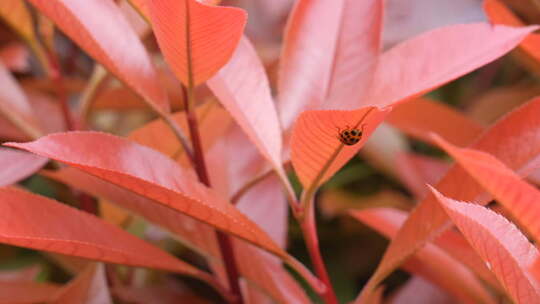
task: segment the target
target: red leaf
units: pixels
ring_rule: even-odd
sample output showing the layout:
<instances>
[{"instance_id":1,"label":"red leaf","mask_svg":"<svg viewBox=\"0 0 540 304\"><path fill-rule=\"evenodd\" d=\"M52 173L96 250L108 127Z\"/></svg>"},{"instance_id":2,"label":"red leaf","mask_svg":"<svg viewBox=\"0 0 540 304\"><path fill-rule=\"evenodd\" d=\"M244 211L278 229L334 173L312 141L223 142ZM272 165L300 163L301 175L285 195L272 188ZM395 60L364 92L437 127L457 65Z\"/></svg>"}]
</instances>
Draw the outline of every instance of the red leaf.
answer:
<instances>
[{"instance_id":1,"label":"red leaf","mask_svg":"<svg viewBox=\"0 0 540 304\"><path fill-rule=\"evenodd\" d=\"M302 0L298 1L289 18L285 36L284 49L281 57L279 81L278 85L280 113L284 129L288 130L302 110L312 110L331 107L350 110L360 106L360 99L368 84L374 66L369 65L378 56L380 49L380 39L382 24L383 2L379 0L360 1L352 0L343 0L326 2Z\"/></svg>"},{"instance_id":2,"label":"red leaf","mask_svg":"<svg viewBox=\"0 0 540 304\"><path fill-rule=\"evenodd\" d=\"M207 279L208 275L177 259L156 247L152 246L124 231L93 216L49 199L16 189L0 188L0 213L4 215L0 228L0 241L7 244L70 255L113 263L154 268L178 272Z\"/></svg>"},{"instance_id":3,"label":"red leaf","mask_svg":"<svg viewBox=\"0 0 540 304\"><path fill-rule=\"evenodd\" d=\"M327 180L355 155L365 143L371 134L389 112L390 109L379 109L374 106L353 111L307 111L301 114L294 127L291 142L291 160L297 175L305 189L315 188ZM342 144L339 139L339 129L343 130L347 127L363 129L361 140L356 144L349 146Z\"/></svg>"},{"instance_id":4,"label":"red leaf","mask_svg":"<svg viewBox=\"0 0 540 304\"><path fill-rule=\"evenodd\" d=\"M42 13L54 21L60 29L84 50L97 61L104 65L108 70L142 96L148 104L156 110L162 112L169 112L169 104L165 91L158 81L157 74L144 47L134 31L123 15L122 11L111 0L29 0Z\"/></svg>"},{"instance_id":5,"label":"red leaf","mask_svg":"<svg viewBox=\"0 0 540 304\"><path fill-rule=\"evenodd\" d=\"M155 151L118 137L96 132L73 132L49 135L33 142L22 144L11 143L10 146L21 148L71 165L100 178L143 196L163 205L211 225L226 232L245 239L282 257L287 256L270 238L233 206L200 183L170 159Z\"/></svg>"},{"instance_id":6,"label":"red leaf","mask_svg":"<svg viewBox=\"0 0 540 304\"><path fill-rule=\"evenodd\" d=\"M247 38L243 38L240 42L232 58L227 65L208 81L207 85L230 113L259 150L278 172L282 172L282 163L281 158L282 148L281 131L277 114L264 68L255 50Z\"/></svg>"},{"instance_id":7,"label":"red leaf","mask_svg":"<svg viewBox=\"0 0 540 304\"><path fill-rule=\"evenodd\" d=\"M517 303L536 303L540 298L537 284L528 273L528 269L539 255L537 250L517 228L503 217L482 206L457 201L447 198L432 188L433 193L445 211L472 246L487 264L501 283L510 297Z\"/></svg>"},{"instance_id":8,"label":"red leaf","mask_svg":"<svg viewBox=\"0 0 540 304\"><path fill-rule=\"evenodd\" d=\"M407 134L425 142L431 142L430 132L434 132L439 134L453 143L459 145L467 145L477 138L483 130L482 126L466 116L441 102L424 98L419 98L396 106L388 116L386 121L398 128Z\"/></svg>"},{"instance_id":9,"label":"red leaf","mask_svg":"<svg viewBox=\"0 0 540 304\"><path fill-rule=\"evenodd\" d=\"M438 145L450 155L481 185L501 204L508 210L519 223L521 223L536 241L540 241L540 209L537 204L540 200L540 192L534 187L521 179L520 177L492 155L476 150L459 148L450 144L437 135L432 137Z\"/></svg>"},{"instance_id":10,"label":"red leaf","mask_svg":"<svg viewBox=\"0 0 540 304\"><path fill-rule=\"evenodd\" d=\"M382 107L404 101L409 98L416 97L424 93L461 76L500 57L518 45L535 27L514 28L503 26L494 26L483 23L459 25L449 26L431 31L406 41L398 45L381 55L373 76L372 85L366 97L362 99L361 105L368 106L372 105ZM440 58L446 58L442 62Z\"/></svg>"},{"instance_id":11,"label":"red leaf","mask_svg":"<svg viewBox=\"0 0 540 304\"><path fill-rule=\"evenodd\" d=\"M3 168L0 171L0 186L5 186L13 184L32 175L47 163L48 159L24 152L8 149L0 148L0 168Z\"/></svg>"},{"instance_id":12,"label":"red leaf","mask_svg":"<svg viewBox=\"0 0 540 304\"><path fill-rule=\"evenodd\" d=\"M517 109L489 128L471 147L480 150L493 154L511 168L518 171L521 176L525 176L533 172L540 164L538 160L540 153L540 139L535 135L540 133L540 98L536 98L525 105ZM389 246L378 268L362 292L365 296L369 295L378 284L394 269L416 251L438 235L449 225L448 217L442 208L437 204L434 196L428 195L411 213L396 237ZM482 195L482 188L461 168L453 166L442 180L436 186L439 191L443 191L452 195L461 200L468 201L476 201L485 205L490 199Z\"/></svg>"},{"instance_id":13,"label":"red leaf","mask_svg":"<svg viewBox=\"0 0 540 304\"><path fill-rule=\"evenodd\" d=\"M408 271L421 276L429 280L438 285L452 294L463 302L469 303L493 303L495 302L491 295L486 291L481 283L468 268L454 259L435 245L429 244L420 250L404 264L404 268ZM405 220L407 215L405 212L387 208L374 208L360 211L351 211L350 214L357 219L391 239L396 235L400 227Z\"/></svg>"},{"instance_id":14,"label":"red leaf","mask_svg":"<svg viewBox=\"0 0 540 304\"><path fill-rule=\"evenodd\" d=\"M56 292L61 289L55 284L44 283L28 282L0 282L0 304L22 304L41 303L50 301Z\"/></svg>"},{"instance_id":15,"label":"red leaf","mask_svg":"<svg viewBox=\"0 0 540 304\"><path fill-rule=\"evenodd\" d=\"M247 16L243 10L236 8L210 6L194 0L163 0L159 1L147 1L147 6L157 40L165 58L178 78L186 86L193 86L203 83L211 77L229 61L241 37L246 21Z\"/></svg>"},{"instance_id":16,"label":"red leaf","mask_svg":"<svg viewBox=\"0 0 540 304\"><path fill-rule=\"evenodd\" d=\"M105 276L105 272L104 265L100 263L92 263L87 266L84 271L78 274L76 278L63 287L61 291L56 295L54 303L60 304L69 303L96 304L113 304L107 284L107 280Z\"/></svg>"}]
</instances>

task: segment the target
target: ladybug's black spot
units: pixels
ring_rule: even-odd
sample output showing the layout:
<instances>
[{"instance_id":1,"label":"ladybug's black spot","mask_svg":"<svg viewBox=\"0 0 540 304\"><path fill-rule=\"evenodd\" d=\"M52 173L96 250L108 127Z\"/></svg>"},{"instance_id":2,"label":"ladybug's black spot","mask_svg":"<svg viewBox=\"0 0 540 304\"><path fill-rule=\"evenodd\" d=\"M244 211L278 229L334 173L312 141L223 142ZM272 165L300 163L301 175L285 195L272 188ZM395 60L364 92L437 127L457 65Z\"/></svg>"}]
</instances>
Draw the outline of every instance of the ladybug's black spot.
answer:
<instances>
[{"instance_id":1,"label":"ladybug's black spot","mask_svg":"<svg viewBox=\"0 0 540 304\"><path fill-rule=\"evenodd\" d=\"M343 134L344 136L348 137L349 135L349 131L344 131Z\"/></svg>"}]
</instances>

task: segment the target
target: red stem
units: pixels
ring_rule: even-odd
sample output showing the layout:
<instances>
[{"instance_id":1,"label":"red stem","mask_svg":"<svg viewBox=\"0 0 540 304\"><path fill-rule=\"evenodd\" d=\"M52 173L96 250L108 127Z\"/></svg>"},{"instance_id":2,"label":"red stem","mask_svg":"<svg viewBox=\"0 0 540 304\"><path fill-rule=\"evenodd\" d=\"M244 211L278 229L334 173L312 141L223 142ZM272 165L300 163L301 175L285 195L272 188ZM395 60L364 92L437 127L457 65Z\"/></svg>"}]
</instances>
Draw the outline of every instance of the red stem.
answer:
<instances>
[{"instance_id":1,"label":"red stem","mask_svg":"<svg viewBox=\"0 0 540 304\"><path fill-rule=\"evenodd\" d=\"M194 112L191 108L194 103L194 92L193 87L189 86L187 89L183 87L185 106L185 110L187 118L192 145L193 147L193 154L196 172L200 181L207 186L210 187L211 185L205 161L199 133L197 119ZM229 236L221 231L216 231L218 242L223 259L230 289L231 294L235 300L234 304L242 304L243 300L241 295L241 291L239 283L239 275L238 268L235 257L233 245Z\"/></svg>"},{"instance_id":2,"label":"red stem","mask_svg":"<svg viewBox=\"0 0 540 304\"><path fill-rule=\"evenodd\" d=\"M334 291L323 260L320 252L319 243L317 235L316 225L314 213L314 208L308 208L307 213L301 223L303 235L310 257L318 277L326 286L326 292L321 295L324 299L326 304L337 304L338 301Z\"/></svg>"}]
</instances>

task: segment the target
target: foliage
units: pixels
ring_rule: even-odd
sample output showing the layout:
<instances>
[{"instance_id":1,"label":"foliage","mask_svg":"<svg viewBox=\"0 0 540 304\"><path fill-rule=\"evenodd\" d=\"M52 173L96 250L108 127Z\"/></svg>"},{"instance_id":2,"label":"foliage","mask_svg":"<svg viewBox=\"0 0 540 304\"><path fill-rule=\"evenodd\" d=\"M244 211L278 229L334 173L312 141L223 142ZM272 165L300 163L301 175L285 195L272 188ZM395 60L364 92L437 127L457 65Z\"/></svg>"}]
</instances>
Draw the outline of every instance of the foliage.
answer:
<instances>
[{"instance_id":1,"label":"foliage","mask_svg":"<svg viewBox=\"0 0 540 304\"><path fill-rule=\"evenodd\" d=\"M0 192L0 303L339 303L455 303L540 302L539 215L540 98L535 77L540 70L540 44L535 30L540 14L536 1L511 2L484 0L485 20L430 24L431 29L406 38L404 29L383 25L384 14L391 18L405 6L411 10L409 22L422 13L418 1L386 2L382 0L262 0L258 1L172 0L2 0L0 10ZM391 46L384 43L385 34L401 42ZM375 232L391 240L387 249Z\"/></svg>"}]
</instances>

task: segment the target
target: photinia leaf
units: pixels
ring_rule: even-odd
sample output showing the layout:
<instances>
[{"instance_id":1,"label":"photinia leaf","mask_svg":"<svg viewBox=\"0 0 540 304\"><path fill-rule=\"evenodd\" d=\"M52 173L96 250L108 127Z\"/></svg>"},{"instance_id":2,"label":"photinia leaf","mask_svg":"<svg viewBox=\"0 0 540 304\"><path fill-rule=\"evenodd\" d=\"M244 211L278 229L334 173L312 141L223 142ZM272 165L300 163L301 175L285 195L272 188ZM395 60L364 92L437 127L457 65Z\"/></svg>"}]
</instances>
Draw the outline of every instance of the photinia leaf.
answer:
<instances>
[{"instance_id":1,"label":"photinia leaf","mask_svg":"<svg viewBox=\"0 0 540 304\"><path fill-rule=\"evenodd\" d=\"M24 93L15 79L0 61L0 82L2 89L0 92L0 116L4 116L8 121L21 130L28 136L32 138L36 138L40 137L42 133L31 106Z\"/></svg>"},{"instance_id":2,"label":"photinia leaf","mask_svg":"<svg viewBox=\"0 0 540 304\"><path fill-rule=\"evenodd\" d=\"M436 246L429 244L420 250L403 265L406 270L421 276L431 281L452 294L463 302L478 303L493 303L495 302L491 295L486 291L480 282L469 269ZM407 216L406 212L388 208L374 208L365 210L351 211L350 213L353 217L384 235L390 239L394 237Z\"/></svg>"},{"instance_id":3,"label":"photinia leaf","mask_svg":"<svg viewBox=\"0 0 540 304\"><path fill-rule=\"evenodd\" d=\"M517 170L521 176L527 176L540 166L540 137L536 136L540 133L540 98L535 98L523 106L515 110L489 128L471 147L483 151L490 153L501 160L512 169ZM382 280L412 254L438 235L449 225L448 217L436 201L434 196L430 194L414 209L400 230L387 249L375 273L364 287L361 297L367 297ZM454 165L436 186L438 190L449 193L458 199L466 201L475 201L484 205L489 201L489 197L482 195L485 191L461 168Z\"/></svg>"},{"instance_id":4,"label":"photinia leaf","mask_svg":"<svg viewBox=\"0 0 540 304\"><path fill-rule=\"evenodd\" d=\"M54 21L60 29L92 57L104 66L113 74L142 96L151 107L160 112L169 112L169 105L167 95L158 80L157 74L148 54L133 29L114 2L109 0L29 0L42 13Z\"/></svg>"},{"instance_id":5,"label":"photinia leaf","mask_svg":"<svg viewBox=\"0 0 540 304\"><path fill-rule=\"evenodd\" d=\"M113 263L154 268L177 272L208 280L209 275L177 259L165 252L98 218L47 198L36 195L20 190L9 188L0 188L0 211L5 216L0 227L0 242L11 245L53 252Z\"/></svg>"},{"instance_id":6,"label":"photinia leaf","mask_svg":"<svg viewBox=\"0 0 540 304\"><path fill-rule=\"evenodd\" d=\"M371 63L375 61L380 51L380 40L382 25L383 1L377 0L358 1L354 0L320 1L301 0L297 2L288 20L280 64L278 89L279 95L279 110L284 129L289 130L301 111L328 108L351 110L360 106L360 99L367 87L374 67Z\"/></svg>"},{"instance_id":7,"label":"photinia leaf","mask_svg":"<svg viewBox=\"0 0 540 304\"><path fill-rule=\"evenodd\" d=\"M540 209L537 204L540 200L540 193L536 188L524 181L515 173L493 156L487 153L471 149L459 148L447 142L439 136L433 135L434 141L445 151L450 155L481 185L502 205L509 211L519 223L521 223L536 241L540 241L540 224L537 219L540 218Z\"/></svg>"},{"instance_id":8,"label":"photinia leaf","mask_svg":"<svg viewBox=\"0 0 540 304\"><path fill-rule=\"evenodd\" d=\"M512 26L523 26L524 24L520 19L515 16L513 12L508 9L504 4L497 0L484 0L484 10L492 23L498 24L502 24ZM526 37L519 46L521 50L523 50L525 54L531 57L535 61L537 65L540 63L540 35L538 34L532 33Z\"/></svg>"},{"instance_id":9,"label":"photinia leaf","mask_svg":"<svg viewBox=\"0 0 540 304\"><path fill-rule=\"evenodd\" d=\"M11 143L7 145L30 151L66 163L108 182L112 183L134 193L142 196L173 211L181 213L228 233L246 240L280 257L308 279L318 289L318 282L309 276L302 265L291 257L282 249L263 231L236 208L216 193L197 181L193 174L184 170L171 159L156 151L119 137L97 132L71 132L50 135L43 137L36 141L23 144Z\"/></svg>"},{"instance_id":10,"label":"photinia leaf","mask_svg":"<svg viewBox=\"0 0 540 304\"><path fill-rule=\"evenodd\" d=\"M282 176L286 176L282 168L281 154L282 145L280 124L273 101L269 84L264 68L254 48L245 36L240 42L231 60L213 77L206 83L227 110L228 110L262 154Z\"/></svg>"},{"instance_id":11,"label":"photinia leaf","mask_svg":"<svg viewBox=\"0 0 540 304\"><path fill-rule=\"evenodd\" d=\"M147 1L147 7L155 35L165 58L178 78L185 86L193 87L206 81L229 61L241 37L247 18L246 13L241 9L229 7L216 7L203 4L195 0L162 0L160 1Z\"/></svg>"},{"instance_id":12,"label":"photinia leaf","mask_svg":"<svg viewBox=\"0 0 540 304\"><path fill-rule=\"evenodd\" d=\"M0 148L0 169L0 186L7 186L18 182L32 175L47 163L48 159L36 155L10 149Z\"/></svg>"},{"instance_id":13,"label":"photinia leaf","mask_svg":"<svg viewBox=\"0 0 540 304\"><path fill-rule=\"evenodd\" d=\"M415 97L457 78L500 57L515 47L530 33L537 27L529 27L515 28L484 23L455 25L433 30L399 44L380 56L376 69L373 75L372 85L366 97L362 99L360 105L367 106L372 105L382 107L404 101L410 98ZM444 62L439 60L445 58Z\"/></svg>"},{"instance_id":14,"label":"photinia leaf","mask_svg":"<svg viewBox=\"0 0 540 304\"><path fill-rule=\"evenodd\" d=\"M53 134L43 137L33 142L21 144L12 143L8 145L22 149L66 163L102 179L122 187L156 202L211 225L226 232L245 239L282 257L286 257L285 253L263 232L233 206L200 183L193 179L193 175L189 174L170 159L152 149L137 144L128 140L103 133L93 132L73 132ZM99 142L99 151L95 148Z\"/></svg>"},{"instance_id":15,"label":"photinia leaf","mask_svg":"<svg viewBox=\"0 0 540 304\"><path fill-rule=\"evenodd\" d=\"M130 133L129 138L141 144L149 147L180 161L187 161L187 158L180 157L184 152L178 140L168 125L162 119L157 119L146 124ZM227 131L232 121L228 113L215 102L210 102L196 108L195 111L199 125L203 150L206 151ZM170 116L187 134L188 127L185 112L182 111Z\"/></svg>"},{"instance_id":16,"label":"photinia leaf","mask_svg":"<svg viewBox=\"0 0 540 304\"><path fill-rule=\"evenodd\" d=\"M474 204L456 201L446 197L433 188L430 188L438 201L448 215L492 271L513 301L517 303L533 303L540 299L537 284L527 270L539 256L538 251L515 226L500 215L484 207Z\"/></svg>"},{"instance_id":17,"label":"photinia leaf","mask_svg":"<svg viewBox=\"0 0 540 304\"><path fill-rule=\"evenodd\" d=\"M470 245L460 232L454 229L450 229L445 231L442 235L437 238L434 242L437 246L444 250L450 255L471 269L481 279L495 289L501 289L498 281L493 274L473 248Z\"/></svg>"},{"instance_id":18,"label":"photinia leaf","mask_svg":"<svg viewBox=\"0 0 540 304\"><path fill-rule=\"evenodd\" d=\"M12 304L49 303L55 293L61 289L58 285L49 283L25 282L0 282L0 304Z\"/></svg>"},{"instance_id":19,"label":"photinia leaf","mask_svg":"<svg viewBox=\"0 0 540 304\"><path fill-rule=\"evenodd\" d=\"M392 111L387 117L386 121L399 129L409 135L426 142L431 142L431 138L429 132L437 133L457 145L469 145L483 130L484 127L444 103L424 98L419 98L395 106Z\"/></svg>"},{"instance_id":20,"label":"photinia leaf","mask_svg":"<svg viewBox=\"0 0 540 304\"><path fill-rule=\"evenodd\" d=\"M103 263L90 263L87 267L57 293L53 302L58 304L71 303L98 304L113 304L107 284L107 280L105 276L105 271Z\"/></svg>"},{"instance_id":21,"label":"photinia leaf","mask_svg":"<svg viewBox=\"0 0 540 304\"><path fill-rule=\"evenodd\" d=\"M307 111L302 113L296 122L293 131L291 141L291 160L299 180L306 189L312 188L314 189L327 180L358 152L365 143L371 134L383 120L390 110L389 108L381 109L374 107L368 107L352 111L337 111L333 110L315 111ZM339 141L340 130L344 130L347 128L356 128L362 131L361 140L355 144L350 146L345 145Z\"/></svg>"}]
</instances>

